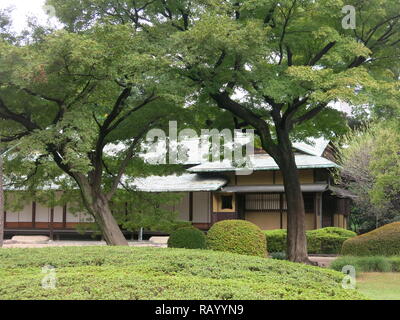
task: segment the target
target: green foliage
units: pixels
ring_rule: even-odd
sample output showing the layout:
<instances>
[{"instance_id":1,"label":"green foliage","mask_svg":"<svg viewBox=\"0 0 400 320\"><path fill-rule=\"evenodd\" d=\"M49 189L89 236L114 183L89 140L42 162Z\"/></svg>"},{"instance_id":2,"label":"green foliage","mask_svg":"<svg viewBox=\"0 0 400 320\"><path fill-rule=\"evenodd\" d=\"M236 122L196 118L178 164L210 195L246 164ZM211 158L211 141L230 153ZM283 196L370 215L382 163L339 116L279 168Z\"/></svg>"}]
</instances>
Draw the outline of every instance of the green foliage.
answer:
<instances>
[{"instance_id":1,"label":"green foliage","mask_svg":"<svg viewBox=\"0 0 400 320\"><path fill-rule=\"evenodd\" d=\"M242 220L226 220L215 223L207 233L207 247L212 250L232 252L247 255L252 255L265 257L267 253L265 237L263 233L259 228L259 227L250 222Z\"/></svg>"},{"instance_id":2,"label":"green foliage","mask_svg":"<svg viewBox=\"0 0 400 320\"><path fill-rule=\"evenodd\" d=\"M273 230L270 230L264 231L266 238L267 248L268 252L272 253L273 252L286 252L287 248L287 233L286 229L277 229Z\"/></svg>"},{"instance_id":3,"label":"green foliage","mask_svg":"<svg viewBox=\"0 0 400 320\"><path fill-rule=\"evenodd\" d=\"M340 228L334 227L321 228L323 229L310 230L306 232L308 244L308 252L314 254L322 253L325 254L333 254L340 253L342 246L343 242L352 237L356 236L356 233L352 231Z\"/></svg>"},{"instance_id":4,"label":"green foliage","mask_svg":"<svg viewBox=\"0 0 400 320\"><path fill-rule=\"evenodd\" d=\"M341 253L344 255L363 256L371 256L380 255L385 256L400 255L400 222L394 222L381 227L369 232L347 240L343 244Z\"/></svg>"},{"instance_id":5,"label":"green foliage","mask_svg":"<svg viewBox=\"0 0 400 320\"><path fill-rule=\"evenodd\" d=\"M14 201L7 196L7 207L16 207L32 199L49 206L71 203L76 212L86 212L97 218L92 199L102 195L107 197L115 210L118 222L129 230L137 230L140 226L151 230L168 231L174 228L175 213L161 208L161 204L170 204L177 201L177 195L134 194L135 190L115 190L123 174L124 180L156 174L166 174L179 169L169 166L155 168L137 158L143 137L152 127L163 127L169 119L180 120L188 113L181 109L182 100L177 99L167 74L161 71L160 64L155 62L150 48L146 47L146 41L128 25L98 25L83 33L72 33L65 30L54 31L38 40L28 41L22 46L0 41L0 135L0 140L18 140L19 144L5 160L5 175L9 183L7 187L12 190L25 190L17 195L21 201ZM63 190L62 196L57 192L49 189ZM129 208L129 215L124 214Z\"/></svg>"},{"instance_id":6,"label":"green foliage","mask_svg":"<svg viewBox=\"0 0 400 320\"><path fill-rule=\"evenodd\" d=\"M172 208L174 204L178 203L182 199L182 194L168 193L150 193L118 190L113 199L112 207L113 213L119 224L125 229L131 231L136 231L142 228L153 231L170 232L181 225L189 226L190 224L186 222L177 222L178 212L168 209L168 207Z\"/></svg>"},{"instance_id":7,"label":"green foliage","mask_svg":"<svg viewBox=\"0 0 400 320\"><path fill-rule=\"evenodd\" d=\"M170 234L168 241L168 247L173 248L201 249L206 249L206 237L203 232L196 228L190 227L188 228L182 228L178 229Z\"/></svg>"},{"instance_id":8,"label":"green foliage","mask_svg":"<svg viewBox=\"0 0 400 320\"><path fill-rule=\"evenodd\" d=\"M343 12L343 1L286 1L260 0L240 2L207 0L203 1L186 1L150 2L144 1L126 2L122 5L117 1L98 0L94 1L86 0L47 0L49 4L55 6L57 16L71 32L86 32L94 25L133 25L134 30L146 30L140 36L146 39L145 48L157 58L161 66L169 66L169 71L176 76L170 84L182 88L182 93L200 109L207 105L216 105L211 95L223 90L231 97L235 90L242 91L241 105L272 124L270 109L272 103L282 103L282 112L289 110L293 112L289 118L302 116L322 103L341 100L360 106L365 104L390 106L398 102L397 76L399 69L399 62L397 58L399 25L397 16L400 6L397 0L387 0L371 1L366 4L358 1L349 1L356 9L356 30L347 30L342 27ZM292 135L297 138L320 135L333 136L345 131L344 115L332 108L326 107L307 121L294 123ZM290 109L292 102L301 97L307 97L307 102ZM385 34L388 27L392 32Z\"/></svg>"},{"instance_id":9,"label":"green foliage","mask_svg":"<svg viewBox=\"0 0 400 320\"><path fill-rule=\"evenodd\" d=\"M333 254L340 253L341 248L344 241L351 237L355 237L356 233L345 229L334 227L323 228L314 230L310 230L306 232L308 248L308 253L315 254ZM286 229L278 229L272 230L264 231L267 241L267 248L269 252L285 252L287 247L287 233Z\"/></svg>"},{"instance_id":10,"label":"green foliage","mask_svg":"<svg viewBox=\"0 0 400 320\"><path fill-rule=\"evenodd\" d=\"M326 227L321 229L309 230L308 233L309 235L313 235L326 236L331 235L345 237L349 238L352 237L356 236L356 233L350 230L345 229L337 227Z\"/></svg>"},{"instance_id":11,"label":"green foliage","mask_svg":"<svg viewBox=\"0 0 400 320\"><path fill-rule=\"evenodd\" d=\"M389 257L381 256L367 256L363 257L353 256L342 256L332 262L331 268L338 271L342 271L342 267L349 265L354 266L356 273L369 272L400 272L400 257L396 256Z\"/></svg>"},{"instance_id":12,"label":"green foliage","mask_svg":"<svg viewBox=\"0 0 400 320\"><path fill-rule=\"evenodd\" d=\"M400 173L400 139L399 122L393 118L388 120L373 122L367 127L353 132L344 138L342 142L346 147L340 149L341 168L338 173L339 178L338 182L351 191L355 195L353 208L350 217L350 227L359 233L364 233L391 222L400 220L400 204L399 200L400 186L398 177Z\"/></svg>"},{"instance_id":13,"label":"green foliage","mask_svg":"<svg viewBox=\"0 0 400 320\"><path fill-rule=\"evenodd\" d=\"M366 299L355 290L346 290L341 287L343 275L336 271L282 261L215 251L153 248L113 247L99 247L74 247L31 249L0 249L0 295L2 299L88 299L92 300L109 299L124 299L129 300L146 299L187 299L192 300L221 299L258 299L262 300L275 299ZM44 275L41 268L46 265L55 266L57 280L55 289L49 290L42 287L41 283Z\"/></svg>"}]
</instances>

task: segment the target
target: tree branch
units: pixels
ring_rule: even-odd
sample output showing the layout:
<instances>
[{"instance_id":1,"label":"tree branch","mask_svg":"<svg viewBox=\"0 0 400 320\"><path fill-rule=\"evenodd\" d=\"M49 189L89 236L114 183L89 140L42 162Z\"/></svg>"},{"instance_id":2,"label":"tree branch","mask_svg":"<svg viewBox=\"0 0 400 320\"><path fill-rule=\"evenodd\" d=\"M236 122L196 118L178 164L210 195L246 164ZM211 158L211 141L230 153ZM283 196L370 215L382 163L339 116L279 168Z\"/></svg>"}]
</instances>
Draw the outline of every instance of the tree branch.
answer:
<instances>
[{"instance_id":1,"label":"tree branch","mask_svg":"<svg viewBox=\"0 0 400 320\"><path fill-rule=\"evenodd\" d=\"M326 107L328 103L324 103L326 102L318 104L318 106L308 111L304 114L293 120L293 124L300 124L308 120L309 120L315 116L320 112Z\"/></svg>"},{"instance_id":2,"label":"tree branch","mask_svg":"<svg viewBox=\"0 0 400 320\"><path fill-rule=\"evenodd\" d=\"M243 120L255 128L259 134L262 141L266 146L268 152L272 155L277 154L276 146L273 140L271 135L269 126L264 120L247 108L238 103L230 98L228 93L226 91L209 95L213 98L221 109L227 110L239 118Z\"/></svg>"},{"instance_id":3,"label":"tree branch","mask_svg":"<svg viewBox=\"0 0 400 320\"><path fill-rule=\"evenodd\" d=\"M2 118L6 120L12 120L18 123L19 123L26 128L30 132L36 129L40 129L40 127L29 119L29 118L25 117L25 115L16 113L7 108L7 107L2 99L0 97L0 118Z\"/></svg>"},{"instance_id":4,"label":"tree branch","mask_svg":"<svg viewBox=\"0 0 400 320\"><path fill-rule=\"evenodd\" d=\"M330 42L319 52L309 61L308 65L310 66L314 66L324 55L328 53L331 48L336 44L336 41L332 41L334 42Z\"/></svg>"},{"instance_id":5,"label":"tree branch","mask_svg":"<svg viewBox=\"0 0 400 320\"><path fill-rule=\"evenodd\" d=\"M122 161L119 167L117 175L114 177L111 189L110 190L107 194L107 199L110 200L115 193L117 189L121 179L128 165L134 154L134 151L139 142L142 141L143 136L154 123L154 122L158 120L151 121L153 122L148 123L146 127L141 131L131 144L128 149L127 149L125 158Z\"/></svg>"}]
</instances>

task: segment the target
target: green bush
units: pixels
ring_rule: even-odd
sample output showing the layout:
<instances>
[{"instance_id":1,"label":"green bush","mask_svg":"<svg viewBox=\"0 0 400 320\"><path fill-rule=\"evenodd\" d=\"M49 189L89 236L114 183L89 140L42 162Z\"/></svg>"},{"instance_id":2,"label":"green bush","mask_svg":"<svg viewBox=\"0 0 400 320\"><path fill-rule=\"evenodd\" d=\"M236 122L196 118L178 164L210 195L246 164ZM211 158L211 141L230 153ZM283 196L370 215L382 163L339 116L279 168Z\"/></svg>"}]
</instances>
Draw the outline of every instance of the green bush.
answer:
<instances>
[{"instance_id":1,"label":"green bush","mask_svg":"<svg viewBox=\"0 0 400 320\"><path fill-rule=\"evenodd\" d=\"M308 234L324 236L325 235L330 235L346 237L348 238L353 237L357 235L356 233L350 230L345 229L337 227L326 227L324 228L312 230L307 231Z\"/></svg>"},{"instance_id":2,"label":"green bush","mask_svg":"<svg viewBox=\"0 0 400 320\"><path fill-rule=\"evenodd\" d=\"M162 248L107 246L94 246L90 247L59 247L16 249L0 249L0 300L52 300L67 299L80 300L84 299L97 300L122 299L126 300L159 299L192 300L217 299L254 300L288 299L297 300L332 299L336 300L365 299L363 295L354 290L347 290L340 287L343 275L337 271L271 259L205 250L166 249ZM56 267L57 279L56 287L52 291L42 287L41 283L44 276L40 269L47 264Z\"/></svg>"},{"instance_id":3,"label":"green bush","mask_svg":"<svg viewBox=\"0 0 400 320\"><path fill-rule=\"evenodd\" d=\"M189 228L185 227L186 228L181 228L171 233L168 240L168 247L175 248L198 249L206 249L206 238L203 232L196 228L190 227Z\"/></svg>"},{"instance_id":4,"label":"green bush","mask_svg":"<svg viewBox=\"0 0 400 320\"><path fill-rule=\"evenodd\" d=\"M354 266L356 273L363 272L400 272L400 257L371 256L370 257L364 256L342 256L332 262L331 268L340 272L344 266L349 265Z\"/></svg>"},{"instance_id":5,"label":"green bush","mask_svg":"<svg viewBox=\"0 0 400 320\"><path fill-rule=\"evenodd\" d=\"M176 220L172 222L171 222L170 226L165 230L162 230L168 233L171 233L179 229L184 228L188 228L192 227L192 226L191 222L182 220Z\"/></svg>"},{"instance_id":6,"label":"green bush","mask_svg":"<svg viewBox=\"0 0 400 320\"><path fill-rule=\"evenodd\" d=\"M400 222L395 222L386 225L364 234L344 241L341 253L344 255L363 256L377 256L375 255L387 256L400 255Z\"/></svg>"},{"instance_id":7,"label":"green bush","mask_svg":"<svg viewBox=\"0 0 400 320\"><path fill-rule=\"evenodd\" d=\"M274 230L270 230L264 231L264 233L266 237L267 248L268 252L272 253L273 252L286 252L287 250L287 238L286 240L287 233L286 229L276 229Z\"/></svg>"},{"instance_id":8,"label":"green bush","mask_svg":"<svg viewBox=\"0 0 400 320\"><path fill-rule=\"evenodd\" d=\"M334 227L327 227L322 229L310 230L306 232L308 247L308 253L313 254L335 254L340 253L343 242L349 238L354 237L356 233L345 229ZM278 229L272 230L264 231L267 239L267 248L269 252L279 252L286 251L287 246L286 239L287 232L286 229Z\"/></svg>"},{"instance_id":9,"label":"green bush","mask_svg":"<svg viewBox=\"0 0 400 320\"><path fill-rule=\"evenodd\" d=\"M341 228L335 227L327 227L319 229L312 230L306 231L308 246L308 253L315 254L336 254L340 253L343 243L348 239L357 235L355 232Z\"/></svg>"},{"instance_id":10,"label":"green bush","mask_svg":"<svg viewBox=\"0 0 400 320\"><path fill-rule=\"evenodd\" d=\"M267 253L265 236L259 227L249 221L241 220L224 220L213 225L208 232L207 237L207 247L210 249L220 251L227 251L240 254L265 257Z\"/></svg>"}]
</instances>

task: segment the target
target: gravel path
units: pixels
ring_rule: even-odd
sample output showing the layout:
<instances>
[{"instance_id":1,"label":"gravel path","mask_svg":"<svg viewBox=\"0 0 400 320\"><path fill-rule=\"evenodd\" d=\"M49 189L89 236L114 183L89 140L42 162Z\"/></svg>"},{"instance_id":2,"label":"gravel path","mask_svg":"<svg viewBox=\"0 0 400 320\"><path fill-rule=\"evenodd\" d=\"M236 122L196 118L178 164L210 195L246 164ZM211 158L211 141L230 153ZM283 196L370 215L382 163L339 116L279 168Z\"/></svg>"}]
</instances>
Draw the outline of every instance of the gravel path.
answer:
<instances>
[{"instance_id":1,"label":"gravel path","mask_svg":"<svg viewBox=\"0 0 400 320\"><path fill-rule=\"evenodd\" d=\"M329 267L330 265L337 257L317 256L313 256L309 257L310 260L318 263L318 266L323 267Z\"/></svg>"}]
</instances>

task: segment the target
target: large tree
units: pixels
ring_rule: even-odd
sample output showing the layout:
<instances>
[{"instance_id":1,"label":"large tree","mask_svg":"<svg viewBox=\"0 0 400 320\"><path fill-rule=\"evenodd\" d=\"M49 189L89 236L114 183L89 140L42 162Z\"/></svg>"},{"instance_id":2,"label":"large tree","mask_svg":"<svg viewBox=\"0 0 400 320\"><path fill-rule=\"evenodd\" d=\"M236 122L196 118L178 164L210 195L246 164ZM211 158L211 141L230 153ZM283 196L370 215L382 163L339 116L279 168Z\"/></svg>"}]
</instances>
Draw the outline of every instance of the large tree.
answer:
<instances>
[{"instance_id":1,"label":"large tree","mask_svg":"<svg viewBox=\"0 0 400 320\"><path fill-rule=\"evenodd\" d=\"M361 1L308 1L292 0L216 1L212 0L194 1L171 1L167 0L151 1L76 0L72 1L50 0L56 7L59 17L72 30L86 30L94 21L113 24L133 24L135 28L152 35L147 39L159 48L158 53L170 66L178 81L183 81L193 90L186 100L202 105L209 104L234 115L238 127L253 127L260 138L263 149L271 155L282 170L288 208L288 256L291 261L309 262L306 249L304 205L292 145L293 140L322 134L329 136L338 129L344 120L331 106L330 102L340 100L355 104L382 102L397 94L397 81L392 70L398 68L400 16L400 4L397 0ZM354 6L356 14L356 29L345 29L341 22L346 14L341 12L345 4Z\"/></svg>"},{"instance_id":2,"label":"large tree","mask_svg":"<svg viewBox=\"0 0 400 320\"><path fill-rule=\"evenodd\" d=\"M169 98L170 86L167 77L162 74L143 38L134 29L128 26L104 26L94 27L85 34L74 34L63 31L41 36L28 44L17 46L0 40L0 141L12 143L17 140L21 143L18 147L17 157L24 159L27 166L31 166L31 172L24 178L32 178L39 170L48 181L62 183L64 178L79 188L84 206L94 218L108 244L115 245L128 245L110 209L110 204L118 188L121 178L137 154L140 143L148 130L155 126L162 126L180 103ZM118 150L111 155L104 150L109 144L118 144Z\"/></svg>"}]
</instances>

